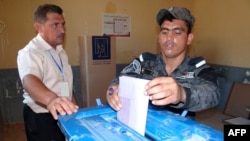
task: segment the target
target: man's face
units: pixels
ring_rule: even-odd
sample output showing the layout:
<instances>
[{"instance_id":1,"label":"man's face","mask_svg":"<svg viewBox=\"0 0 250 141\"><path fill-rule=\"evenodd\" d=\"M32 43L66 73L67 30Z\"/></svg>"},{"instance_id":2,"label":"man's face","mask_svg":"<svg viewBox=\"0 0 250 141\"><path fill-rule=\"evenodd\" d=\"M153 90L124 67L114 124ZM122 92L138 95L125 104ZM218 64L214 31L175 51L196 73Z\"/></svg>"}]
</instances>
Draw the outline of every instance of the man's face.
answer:
<instances>
[{"instance_id":1,"label":"man's face","mask_svg":"<svg viewBox=\"0 0 250 141\"><path fill-rule=\"evenodd\" d=\"M186 51L187 45L191 44L193 37L193 33L187 34L188 29L184 21L176 19L171 22L166 20L162 23L160 31L158 38L158 42L161 48L161 51L165 58L175 58L179 56L180 55L185 55Z\"/></svg>"},{"instance_id":2,"label":"man's face","mask_svg":"<svg viewBox=\"0 0 250 141\"><path fill-rule=\"evenodd\" d=\"M63 16L56 13L48 13L47 16L47 21L44 23L37 23L39 28L37 28L37 30L43 38L46 41L54 48L56 48L56 46L62 44L64 40L65 34L65 26L64 28L65 22Z\"/></svg>"}]
</instances>

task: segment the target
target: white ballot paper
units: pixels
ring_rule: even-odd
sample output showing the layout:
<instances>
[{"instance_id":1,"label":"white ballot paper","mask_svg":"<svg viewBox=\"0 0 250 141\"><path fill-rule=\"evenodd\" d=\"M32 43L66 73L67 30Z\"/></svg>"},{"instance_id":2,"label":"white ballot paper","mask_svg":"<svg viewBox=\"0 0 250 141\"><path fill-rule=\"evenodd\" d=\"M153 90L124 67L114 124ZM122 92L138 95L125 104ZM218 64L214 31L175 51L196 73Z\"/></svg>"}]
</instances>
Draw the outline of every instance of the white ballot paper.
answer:
<instances>
[{"instance_id":1,"label":"white ballot paper","mask_svg":"<svg viewBox=\"0 0 250 141\"><path fill-rule=\"evenodd\" d=\"M145 86L148 82L149 80L142 79L126 76L120 76L119 79L119 96L121 100L122 104L122 107L120 111L118 111L117 116L118 120L127 125L139 133L144 136L145 132L147 115L149 98L148 96L144 95L145 90Z\"/></svg>"}]
</instances>

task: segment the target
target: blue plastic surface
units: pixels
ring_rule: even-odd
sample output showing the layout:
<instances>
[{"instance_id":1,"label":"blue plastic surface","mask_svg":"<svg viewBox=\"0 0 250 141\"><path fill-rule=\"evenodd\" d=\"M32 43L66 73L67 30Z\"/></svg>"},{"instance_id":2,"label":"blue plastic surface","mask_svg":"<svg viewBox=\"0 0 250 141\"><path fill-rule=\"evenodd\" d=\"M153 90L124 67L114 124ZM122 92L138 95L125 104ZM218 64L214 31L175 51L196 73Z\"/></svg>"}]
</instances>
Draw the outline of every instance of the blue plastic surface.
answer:
<instances>
[{"instance_id":1,"label":"blue plastic surface","mask_svg":"<svg viewBox=\"0 0 250 141\"><path fill-rule=\"evenodd\" d=\"M172 112L165 110L157 110L149 108L148 111L147 121L146 128L146 135L150 137L152 140L159 141L166 141L164 140L171 141L223 141L223 133L220 131L212 128L189 118L184 117Z\"/></svg>"},{"instance_id":2,"label":"blue plastic surface","mask_svg":"<svg viewBox=\"0 0 250 141\"><path fill-rule=\"evenodd\" d=\"M117 113L108 106L104 105L105 106L99 106L87 108L80 109L77 113L70 115L63 116L59 116L58 124L62 131L65 135L68 141L146 141L150 140L159 141L223 141L223 134L222 132L200 123L196 121L165 110L158 110L150 108L149 107L148 111L145 136L143 136L122 123L118 121L116 117Z\"/></svg>"},{"instance_id":3,"label":"blue plastic surface","mask_svg":"<svg viewBox=\"0 0 250 141\"><path fill-rule=\"evenodd\" d=\"M81 109L76 113L71 115L65 116L59 116L58 123L59 126L66 137L67 141L148 141L148 139L133 130L117 120L116 121L116 117L117 113L107 106L97 106L99 107L94 107Z\"/></svg>"}]
</instances>

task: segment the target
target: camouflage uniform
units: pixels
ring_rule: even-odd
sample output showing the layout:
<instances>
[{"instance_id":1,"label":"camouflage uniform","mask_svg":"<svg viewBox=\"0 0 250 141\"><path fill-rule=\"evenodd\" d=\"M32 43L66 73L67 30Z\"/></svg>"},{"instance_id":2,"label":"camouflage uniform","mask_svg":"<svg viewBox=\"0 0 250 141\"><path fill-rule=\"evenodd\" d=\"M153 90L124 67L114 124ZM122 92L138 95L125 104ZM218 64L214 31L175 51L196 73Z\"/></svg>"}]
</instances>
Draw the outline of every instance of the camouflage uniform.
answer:
<instances>
[{"instance_id":1,"label":"camouflage uniform","mask_svg":"<svg viewBox=\"0 0 250 141\"><path fill-rule=\"evenodd\" d=\"M161 54L156 54L154 60L145 60L142 62L138 63L139 59L135 58L132 63L127 66L121 71L120 75L127 75L139 78L151 80L156 77L161 76L167 76L175 78L178 83L185 89L186 93L186 103L182 103L167 105L175 109L186 109L190 111L195 112L203 110L214 107L219 104L220 92L217 86L217 77L213 68L206 64L198 67L194 66L201 61L201 57L197 58L191 58L186 56L184 60L170 75L166 73L165 66L166 65L163 61ZM113 79L110 85L119 84L119 76L118 78ZM144 74L143 72L144 69Z\"/></svg>"}]
</instances>

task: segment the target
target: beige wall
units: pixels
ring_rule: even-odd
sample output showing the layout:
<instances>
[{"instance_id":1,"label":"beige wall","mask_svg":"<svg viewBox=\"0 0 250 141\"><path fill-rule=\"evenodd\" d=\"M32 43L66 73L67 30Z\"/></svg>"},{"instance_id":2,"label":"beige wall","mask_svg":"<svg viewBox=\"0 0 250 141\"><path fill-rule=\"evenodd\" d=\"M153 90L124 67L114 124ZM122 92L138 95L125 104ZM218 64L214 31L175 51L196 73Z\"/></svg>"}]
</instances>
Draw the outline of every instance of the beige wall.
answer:
<instances>
[{"instance_id":1,"label":"beige wall","mask_svg":"<svg viewBox=\"0 0 250 141\"><path fill-rule=\"evenodd\" d=\"M245 67L250 68L250 14L250 0L241 0L237 1L233 0L209 0L209 3L203 3L197 0L197 2L195 5L195 13L199 19L197 19L197 25L195 31L196 35L196 39L193 45L195 48L191 51L195 54L201 54L207 58L209 62L226 65L233 66Z\"/></svg>"},{"instance_id":2,"label":"beige wall","mask_svg":"<svg viewBox=\"0 0 250 141\"><path fill-rule=\"evenodd\" d=\"M32 14L35 8L40 4L47 2L57 4L63 8L66 21L67 35L65 45L66 52L68 53L71 65L79 65L79 50L77 37L84 34L93 35L102 35L102 13L108 13L121 14L131 16L131 38L123 37L116 38L116 60L117 64L125 63L129 63L132 58L139 55L142 51L156 52L158 27L155 21L155 16L160 8L174 5L187 7L192 11L196 18L194 30L195 36L192 46L190 46L190 56L203 56L207 59L209 63L250 68L250 58L248 46L250 42L249 38L250 30L249 26L250 24L250 0L242 0L239 1L231 0L179 0L97 0L20 0L0 0L0 30L3 21L5 25L4 31L0 31L0 69L7 68L16 68L16 57L18 49L22 48L36 33L33 27Z\"/></svg>"}]
</instances>

